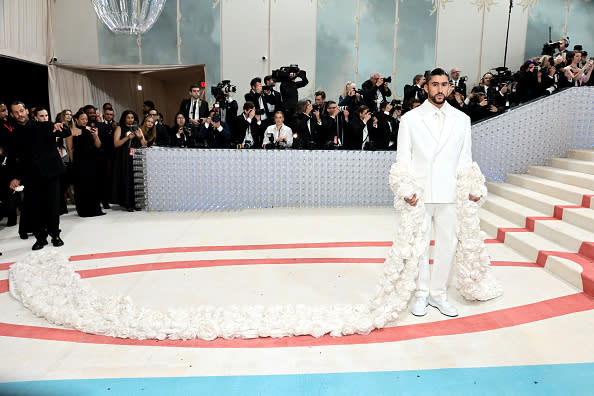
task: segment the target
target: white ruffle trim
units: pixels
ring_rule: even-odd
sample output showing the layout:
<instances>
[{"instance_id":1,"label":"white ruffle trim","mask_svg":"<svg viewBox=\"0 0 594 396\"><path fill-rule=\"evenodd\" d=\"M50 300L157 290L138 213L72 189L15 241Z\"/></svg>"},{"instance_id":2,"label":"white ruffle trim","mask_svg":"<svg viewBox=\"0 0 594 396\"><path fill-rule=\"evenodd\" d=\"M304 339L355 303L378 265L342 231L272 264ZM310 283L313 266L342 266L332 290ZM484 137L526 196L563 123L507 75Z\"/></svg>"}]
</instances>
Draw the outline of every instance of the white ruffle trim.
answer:
<instances>
[{"instance_id":1,"label":"white ruffle trim","mask_svg":"<svg viewBox=\"0 0 594 396\"><path fill-rule=\"evenodd\" d=\"M35 314L55 324L77 329L87 333L134 339L184 340L198 338L209 340L221 337L226 339L307 335L318 337L328 333L332 336L368 333L396 319L401 311L405 309L416 285L419 258L424 250L423 229L424 208L421 187L416 183L409 170L397 163L392 166L389 179L400 221L393 245L389 250L373 299L367 304L343 304L312 306L301 305L241 306L202 306L170 309L163 311L138 306L127 296L102 296L81 279L71 262L55 251L36 252L11 266L9 273L10 294ZM489 260L484 248L483 235L479 233L477 211L479 205L460 198L469 191L485 197L484 179L477 179L480 171L477 166L460 174L458 201L465 201L459 207L460 227L456 271L458 289L465 298L484 300L502 294L501 288L488 272ZM412 196L415 192L420 197L416 207L406 204L403 198Z\"/></svg>"}]
</instances>

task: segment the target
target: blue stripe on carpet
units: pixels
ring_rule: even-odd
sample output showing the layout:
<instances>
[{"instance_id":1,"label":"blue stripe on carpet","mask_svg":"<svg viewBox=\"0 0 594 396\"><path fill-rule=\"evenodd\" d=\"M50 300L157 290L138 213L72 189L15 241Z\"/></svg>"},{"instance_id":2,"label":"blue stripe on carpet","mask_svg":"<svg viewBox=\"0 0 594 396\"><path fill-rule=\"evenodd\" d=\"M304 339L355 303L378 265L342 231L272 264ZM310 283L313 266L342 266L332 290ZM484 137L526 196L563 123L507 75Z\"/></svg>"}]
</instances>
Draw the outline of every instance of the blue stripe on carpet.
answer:
<instances>
[{"instance_id":1,"label":"blue stripe on carpet","mask_svg":"<svg viewBox=\"0 0 594 396\"><path fill-rule=\"evenodd\" d=\"M223 395L227 396L244 395L338 395L342 396L355 395L426 395L430 394L453 395L594 395L594 363L573 364L467 368L410 371L283 375L190 377L152 378L120 378L73 380L61 380L0 383L0 396L30 395L40 396L151 395Z\"/></svg>"}]
</instances>

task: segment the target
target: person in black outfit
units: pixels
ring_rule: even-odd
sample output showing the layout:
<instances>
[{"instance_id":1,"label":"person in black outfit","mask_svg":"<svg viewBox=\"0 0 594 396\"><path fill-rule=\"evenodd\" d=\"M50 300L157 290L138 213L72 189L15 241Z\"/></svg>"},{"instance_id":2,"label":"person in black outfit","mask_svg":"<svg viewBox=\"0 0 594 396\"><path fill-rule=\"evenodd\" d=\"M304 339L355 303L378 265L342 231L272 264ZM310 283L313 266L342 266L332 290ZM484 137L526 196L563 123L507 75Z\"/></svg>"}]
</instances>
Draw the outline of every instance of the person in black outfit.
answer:
<instances>
[{"instance_id":1,"label":"person in black outfit","mask_svg":"<svg viewBox=\"0 0 594 396\"><path fill-rule=\"evenodd\" d=\"M135 150L142 147L147 147L147 142L141 130L138 125L138 116L131 110L127 110L122 113L119 124L114 133L114 146L115 148L113 170L112 201L127 209L130 213L136 209L135 200L134 182L133 159Z\"/></svg>"},{"instance_id":2,"label":"person in black outfit","mask_svg":"<svg viewBox=\"0 0 594 396\"><path fill-rule=\"evenodd\" d=\"M175 117L174 125L170 131L170 142L172 146L181 148L188 147L194 147L194 138L192 134L193 129L191 125L187 123L183 113L178 112Z\"/></svg>"},{"instance_id":3,"label":"person in black outfit","mask_svg":"<svg viewBox=\"0 0 594 396\"><path fill-rule=\"evenodd\" d=\"M521 103L529 101L539 96L539 85L537 75L535 68L535 62L532 60L528 60L521 66L518 74L516 90L516 99L518 103Z\"/></svg>"},{"instance_id":4,"label":"person in black outfit","mask_svg":"<svg viewBox=\"0 0 594 396\"><path fill-rule=\"evenodd\" d=\"M209 148L215 148L226 149L231 147L231 132L226 122L222 121L218 112L211 110L208 116L203 123L199 132L198 137L200 140L206 142L206 146Z\"/></svg>"},{"instance_id":5,"label":"person in black outfit","mask_svg":"<svg viewBox=\"0 0 594 396\"><path fill-rule=\"evenodd\" d=\"M361 150L364 142L369 143L370 138L369 133L372 127L372 121L377 129L377 118L373 117L373 119L368 107L364 105L357 108L353 117L351 117L350 126L350 134L346 140L345 145L345 149L356 150Z\"/></svg>"},{"instance_id":6,"label":"person in black outfit","mask_svg":"<svg viewBox=\"0 0 594 396\"><path fill-rule=\"evenodd\" d=\"M97 128L98 134L101 144L97 151L95 158L97 163L97 167L98 193L104 209L110 209L112 175L111 174L111 160L113 156L113 134L114 130L111 125L105 123L100 112L92 105L87 105L83 107L83 111L87 116L89 128Z\"/></svg>"},{"instance_id":7,"label":"person in black outfit","mask_svg":"<svg viewBox=\"0 0 594 396\"><path fill-rule=\"evenodd\" d=\"M318 147L322 147L326 149L344 149L345 139L349 140L350 129L349 118L349 114L348 110L340 111L335 101L327 101L327 115L323 116L319 122L318 120L318 127L322 133L318 133L317 140Z\"/></svg>"},{"instance_id":8,"label":"person in black outfit","mask_svg":"<svg viewBox=\"0 0 594 396\"><path fill-rule=\"evenodd\" d=\"M59 223L60 195L59 176L65 172L65 167L56 148L56 137L64 138L70 136L70 130L62 124L54 124L50 122L38 122L29 119L26 107L22 102L13 102L10 107L11 115L15 121L16 133L16 151L15 162L11 163L12 177L10 188L16 191L21 184L26 188L24 206L31 222L36 241L32 248L36 250L42 249L47 243L47 235L51 236L53 246L59 247L65 244L60 237Z\"/></svg>"},{"instance_id":9,"label":"person in black outfit","mask_svg":"<svg viewBox=\"0 0 594 396\"><path fill-rule=\"evenodd\" d=\"M93 127L88 126L88 117L84 112L79 112L74 115L75 127L72 131L72 136L67 138L67 144L73 171L76 211L80 217L92 217L106 214L101 211L101 202L100 187L97 181L101 178L99 160L100 150L102 143L100 139L97 125Z\"/></svg>"},{"instance_id":10,"label":"person in black outfit","mask_svg":"<svg viewBox=\"0 0 594 396\"><path fill-rule=\"evenodd\" d=\"M455 91L460 93L465 98L467 94L467 87L465 81L460 80L460 70L457 68L452 68L450 72L451 81L454 86Z\"/></svg>"},{"instance_id":11,"label":"person in black outfit","mask_svg":"<svg viewBox=\"0 0 594 396\"><path fill-rule=\"evenodd\" d=\"M306 75L306 71L299 69L298 73L289 73L289 80L281 82L280 88L280 92L282 97L283 104L285 108L285 114L291 119L295 113L297 103L299 99L298 94L298 89L306 86L309 82ZM300 81L295 80L300 77Z\"/></svg>"},{"instance_id":12,"label":"person in black outfit","mask_svg":"<svg viewBox=\"0 0 594 396\"><path fill-rule=\"evenodd\" d=\"M427 95L423 87L425 83L425 77L420 74L416 74L413 79L413 85L408 85L408 84L404 86L404 92L403 101L407 102L412 99L417 99L421 104L427 99Z\"/></svg>"},{"instance_id":13,"label":"person in black outfit","mask_svg":"<svg viewBox=\"0 0 594 396\"><path fill-rule=\"evenodd\" d=\"M371 75L369 80L365 81L362 85L363 97L367 105L371 111L376 111L380 109L381 103L387 101L387 97L391 97L391 91L388 86L388 82L384 82L384 80L379 73L374 72Z\"/></svg>"},{"instance_id":14,"label":"person in black outfit","mask_svg":"<svg viewBox=\"0 0 594 396\"><path fill-rule=\"evenodd\" d=\"M192 84L189 88L189 92L190 98L182 100L179 111L183 114L186 120L197 128L204 118L207 117L209 110L207 102L200 99L201 90L199 84Z\"/></svg>"},{"instance_id":15,"label":"person in black outfit","mask_svg":"<svg viewBox=\"0 0 594 396\"><path fill-rule=\"evenodd\" d=\"M467 107L467 115L471 118L472 123L492 116L497 114L497 108L494 104L489 104L486 94L478 88L479 89L473 88L472 95L468 97L470 97L470 101Z\"/></svg>"},{"instance_id":16,"label":"person in black outfit","mask_svg":"<svg viewBox=\"0 0 594 396\"><path fill-rule=\"evenodd\" d=\"M170 139L169 128L162 123L161 116L157 109L152 109L148 111L148 116L152 117L155 123L156 133L156 139L153 145L158 146L170 146Z\"/></svg>"},{"instance_id":17,"label":"person in black outfit","mask_svg":"<svg viewBox=\"0 0 594 396\"><path fill-rule=\"evenodd\" d=\"M273 75L269 75L264 77L264 85L262 86L262 90L265 100L267 104L267 118L272 119L274 118L274 113L277 111L281 111L286 112L283 104L282 99L281 93L275 90L276 80L271 76Z\"/></svg>"},{"instance_id":18,"label":"person in black outfit","mask_svg":"<svg viewBox=\"0 0 594 396\"><path fill-rule=\"evenodd\" d=\"M265 128L260 118L260 115L256 114L254 102L246 101L244 105L242 114L237 116L231 130L232 130L232 145L234 145L244 149L251 148L257 149L262 147L264 130Z\"/></svg>"},{"instance_id":19,"label":"person in black outfit","mask_svg":"<svg viewBox=\"0 0 594 396\"><path fill-rule=\"evenodd\" d=\"M263 95L262 90L263 85L259 77L255 77L250 81L251 90L247 93L244 96L245 101L253 103L255 107L255 113L260 117L260 121L264 124L264 128L273 123L272 119L268 118L269 111L268 108L268 104Z\"/></svg>"},{"instance_id":20,"label":"person in black outfit","mask_svg":"<svg viewBox=\"0 0 594 396\"><path fill-rule=\"evenodd\" d=\"M16 147L16 134L14 125L8 120L8 108L5 103L0 101L0 201L2 204L0 208L0 219L5 216L7 217L7 228L16 225L17 215L17 209L21 204L20 193L15 193L8 188L10 174L9 173L9 157L15 153ZM24 231L24 236L27 237L26 231Z\"/></svg>"},{"instance_id":21,"label":"person in black outfit","mask_svg":"<svg viewBox=\"0 0 594 396\"><path fill-rule=\"evenodd\" d=\"M315 114L319 114L321 110L314 110L310 99L300 100L297 104L295 119L294 138L292 148L297 149L308 149L312 150L317 148L315 140L317 123Z\"/></svg>"}]
</instances>

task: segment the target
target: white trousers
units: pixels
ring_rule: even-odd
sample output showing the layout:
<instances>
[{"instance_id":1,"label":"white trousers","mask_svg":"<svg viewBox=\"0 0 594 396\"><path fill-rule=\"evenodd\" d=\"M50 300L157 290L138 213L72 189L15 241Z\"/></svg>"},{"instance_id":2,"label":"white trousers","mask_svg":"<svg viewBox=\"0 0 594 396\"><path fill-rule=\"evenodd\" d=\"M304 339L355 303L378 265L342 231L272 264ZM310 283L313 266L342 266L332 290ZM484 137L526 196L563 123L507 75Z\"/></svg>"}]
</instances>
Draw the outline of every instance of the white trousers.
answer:
<instances>
[{"instance_id":1,"label":"white trousers","mask_svg":"<svg viewBox=\"0 0 594 396\"><path fill-rule=\"evenodd\" d=\"M456 204L452 203L442 203L438 204L425 204L426 212L424 221L426 246L425 250L419 261L419 273L417 281L417 287L415 295L418 297L426 297L430 296L435 299L441 299L446 297L446 293L451 271L453 265L457 245L456 224L457 220L456 213ZM434 261L431 267L429 263L429 253L432 228L435 230L435 240Z\"/></svg>"}]
</instances>

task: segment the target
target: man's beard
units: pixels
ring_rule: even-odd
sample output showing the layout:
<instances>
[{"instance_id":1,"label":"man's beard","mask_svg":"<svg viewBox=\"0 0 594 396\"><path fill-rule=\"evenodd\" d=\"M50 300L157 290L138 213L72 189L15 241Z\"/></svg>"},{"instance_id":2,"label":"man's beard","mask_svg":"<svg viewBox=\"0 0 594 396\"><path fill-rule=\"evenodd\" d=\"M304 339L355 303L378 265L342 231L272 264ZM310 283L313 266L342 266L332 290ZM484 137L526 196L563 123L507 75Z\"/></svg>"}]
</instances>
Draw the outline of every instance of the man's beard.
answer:
<instances>
[{"instance_id":1,"label":"man's beard","mask_svg":"<svg viewBox=\"0 0 594 396\"><path fill-rule=\"evenodd\" d=\"M438 93L438 94L431 96L429 96L430 101L436 104L440 104L444 103L446 99L445 94ZM439 95L442 95L443 97L443 99L438 100L436 97Z\"/></svg>"}]
</instances>

